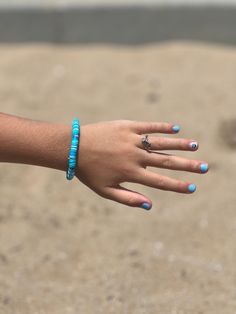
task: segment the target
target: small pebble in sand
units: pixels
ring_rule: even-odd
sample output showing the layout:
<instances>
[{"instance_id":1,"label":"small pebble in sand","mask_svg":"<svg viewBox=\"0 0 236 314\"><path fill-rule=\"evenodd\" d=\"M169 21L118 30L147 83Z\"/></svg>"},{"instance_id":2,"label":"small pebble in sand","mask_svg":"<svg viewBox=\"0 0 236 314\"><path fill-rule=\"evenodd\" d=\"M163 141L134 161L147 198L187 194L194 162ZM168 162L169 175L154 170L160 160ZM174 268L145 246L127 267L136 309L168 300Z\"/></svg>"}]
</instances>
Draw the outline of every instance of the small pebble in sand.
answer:
<instances>
[{"instance_id":1,"label":"small pebble in sand","mask_svg":"<svg viewBox=\"0 0 236 314\"><path fill-rule=\"evenodd\" d=\"M151 104L156 103L160 100L160 95L156 94L158 93L153 92L149 92L146 96L146 98L147 102Z\"/></svg>"},{"instance_id":2,"label":"small pebble in sand","mask_svg":"<svg viewBox=\"0 0 236 314\"><path fill-rule=\"evenodd\" d=\"M236 149L236 118L231 119L222 121L221 121L219 129L220 136L221 138L227 146L231 149Z\"/></svg>"}]
</instances>

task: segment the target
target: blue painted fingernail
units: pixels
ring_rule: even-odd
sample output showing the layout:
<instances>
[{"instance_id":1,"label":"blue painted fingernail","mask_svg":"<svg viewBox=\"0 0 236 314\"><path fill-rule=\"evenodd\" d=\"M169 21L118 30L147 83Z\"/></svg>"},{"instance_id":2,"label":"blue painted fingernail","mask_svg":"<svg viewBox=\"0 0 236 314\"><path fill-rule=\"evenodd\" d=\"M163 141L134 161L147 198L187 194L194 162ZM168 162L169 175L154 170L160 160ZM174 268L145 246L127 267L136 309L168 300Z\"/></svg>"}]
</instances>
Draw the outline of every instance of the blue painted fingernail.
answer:
<instances>
[{"instance_id":1,"label":"blue painted fingernail","mask_svg":"<svg viewBox=\"0 0 236 314\"><path fill-rule=\"evenodd\" d=\"M151 209L151 205L148 203L143 203L141 206L142 208L146 210L150 210Z\"/></svg>"},{"instance_id":2,"label":"blue painted fingernail","mask_svg":"<svg viewBox=\"0 0 236 314\"><path fill-rule=\"evenodd\" d=\"M180 130L180 126L178 125L174 125L172 128L172 129L174 133L178 133Z\"/></svg>"},{"instance_id":3,"label":"blue painted fingernail","mask_svg":"<svg viewBox=\"0 0 236 314\"><path fill-rule=\"evenodd\" d=\"M202 173L203 173L207 172L209 167L208 168L208 164L204 163L200 165L200 169Z\"/></svg>"},{"instance_id":4,"label":"blue painted fingernail","mask_svg":"<svg viewBox=\"0 0 236 314\"><path fill-rule=\"evenodd\" d=\"M194 193L196 190L196 185L194 184L190 184L188 187L188 191L192 193Z\"/></svg>"},{"instance_id":5,"label":"blue painted fingernail","mask_svg":"<svg viewBox=\"0 0 236 314\"><path fill-rule=\"evenodd\" d=\"M198 149L198 143L194 141L195 142L191 142L190 145L191 149L194 150Z\"/></svg>"}]
</instances>

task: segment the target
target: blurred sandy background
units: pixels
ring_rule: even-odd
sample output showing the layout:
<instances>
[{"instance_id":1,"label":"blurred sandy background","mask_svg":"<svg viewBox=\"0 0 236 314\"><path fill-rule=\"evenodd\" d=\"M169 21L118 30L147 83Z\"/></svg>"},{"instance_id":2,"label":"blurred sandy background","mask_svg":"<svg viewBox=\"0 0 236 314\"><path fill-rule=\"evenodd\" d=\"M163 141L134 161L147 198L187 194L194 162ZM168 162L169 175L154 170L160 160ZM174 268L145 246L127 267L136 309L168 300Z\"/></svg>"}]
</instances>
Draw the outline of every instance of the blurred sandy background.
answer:
<instances>
[{"instance_id":1,"label":"blurred sandy background","mask_svg":"<svg viewBox=\"0 0 236 314\"><path fill-rule=\"evenodd\" d=\"M189 178L197 184L198 190L194 195L182 195L126 184L152 197L153 209L149 212L124 206L101 198L78 181L66 182L65 173L44 168L22 165L0 164L0 314L98 314L103 313L128 314L206 314L236 314L236 211L236 195L235 190L236 172L235 129L231 121L236 117L236 50L232 47L185 42L168 42L170 43L133 47L96 45L86 46L18 45L0 45L0 101L1 111L31 118L70 124L74 116L78 116L83 124L104 120L125 119L152 121L169 121L179 123L183 129L178 136L196 139L201 143L198 153L184 153L180 155L209 161L212 170L205 176L194 174L161 172L184 179Z\"/></svg>"}]
</instances>

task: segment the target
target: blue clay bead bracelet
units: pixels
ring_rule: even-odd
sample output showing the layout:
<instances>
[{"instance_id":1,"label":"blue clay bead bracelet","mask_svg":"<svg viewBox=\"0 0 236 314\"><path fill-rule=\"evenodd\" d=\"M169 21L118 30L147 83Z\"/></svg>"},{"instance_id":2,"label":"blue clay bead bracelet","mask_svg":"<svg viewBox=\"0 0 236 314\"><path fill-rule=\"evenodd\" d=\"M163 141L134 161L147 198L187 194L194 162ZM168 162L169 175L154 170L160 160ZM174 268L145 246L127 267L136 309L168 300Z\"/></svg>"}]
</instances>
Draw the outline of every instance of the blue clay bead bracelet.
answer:
<instances>
[{"instance_id":1,"label":"blue clay bead bracelet","mask_svg":"<svg viewBox=\"0 0 236 314\"><path fill-rule=\"evenodd\" d=\"M77 161L77 154L79 145L80 133L80 123L78 119L76 118L74 118L72 124L72 140L71 144L69 157L68 160L69 160L68 164L68 168L66 176L67 180L72 180L75 174L76 165Z\"/></svg>"}]
</instances>

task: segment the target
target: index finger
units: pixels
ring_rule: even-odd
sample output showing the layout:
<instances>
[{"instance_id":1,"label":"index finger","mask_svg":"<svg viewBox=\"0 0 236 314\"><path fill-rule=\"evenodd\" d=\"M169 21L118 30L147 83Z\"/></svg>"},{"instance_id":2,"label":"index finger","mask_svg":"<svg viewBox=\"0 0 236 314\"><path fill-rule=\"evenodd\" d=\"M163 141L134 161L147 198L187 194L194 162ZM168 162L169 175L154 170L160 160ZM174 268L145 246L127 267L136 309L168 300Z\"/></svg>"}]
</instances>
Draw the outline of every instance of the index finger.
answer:
<instances>
[{"instance_id":1,"label":"index finger","mask_svg":"<svg viewBox=\"0 0 236 314\"><path fill-rule=\"evenodd\" d=\"M132 127L133 131L137 133L137 134L152 133L158 133L175 134L179 132L180 128L180 126L176 124L163 122L147 122L133 121L133 125Z\"/></svg>"}]
</instances>

